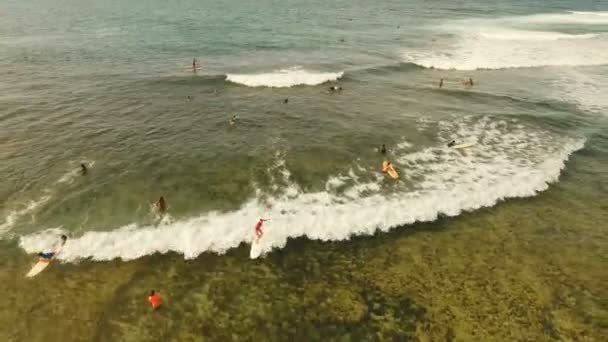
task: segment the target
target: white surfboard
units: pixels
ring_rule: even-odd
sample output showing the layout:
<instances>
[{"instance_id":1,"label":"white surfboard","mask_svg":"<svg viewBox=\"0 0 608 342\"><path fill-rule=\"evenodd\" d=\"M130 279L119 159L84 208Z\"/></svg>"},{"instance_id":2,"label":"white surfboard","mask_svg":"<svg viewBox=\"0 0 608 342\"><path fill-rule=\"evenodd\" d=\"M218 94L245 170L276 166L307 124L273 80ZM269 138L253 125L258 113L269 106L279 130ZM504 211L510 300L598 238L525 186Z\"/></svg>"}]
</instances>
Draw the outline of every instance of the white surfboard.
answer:
<instances>
[{"instance_id":1,"label":"white surfboard","mask_svg":"<svg viewBox=\"0 0 608 342\"><path fill-rule=\"evenodd\" d=\"M250 258L252 259L256 259L257 258L261 255L262 249L261 238L259 239L256 237L254 237L251 244L250 254Z\"/></svg>"},{"instance_id":2,"label":"white surfboard","mask_svg":"<svg viewBox=\"0 0 608 342\"><path fill-rule=\"evenodd\" d=\"M471 142L467 143L464 143L452 146L452 148L458 149L470 147L476 144L476 142Z\"/></svg>"},{"instance_id":3,"label":"white surfboard","mask_svg":"<svg viewBox=\"0 0 608 342\"><path fill-rule=\"evenodd\" d=\"M40 273L45 269L48 267L48 266L56 257L61 251L63 247L62 245L61 247L57 248L54 253L53 258L49 260L47 259L39 258L39 260L38 261L26 275L26 277L30 278L35 276Z\"/></svg>"},{"instance_id":4,"label":"white surfboard","mask_svg":"<svg viewBox=\"0 0 608 342\"><path fill-rule=\"evenodd\" d=\"M50 264L51 260L39 260L25 276L30 278L35 276L40 273Z\"/></svg>"}]
</instances>

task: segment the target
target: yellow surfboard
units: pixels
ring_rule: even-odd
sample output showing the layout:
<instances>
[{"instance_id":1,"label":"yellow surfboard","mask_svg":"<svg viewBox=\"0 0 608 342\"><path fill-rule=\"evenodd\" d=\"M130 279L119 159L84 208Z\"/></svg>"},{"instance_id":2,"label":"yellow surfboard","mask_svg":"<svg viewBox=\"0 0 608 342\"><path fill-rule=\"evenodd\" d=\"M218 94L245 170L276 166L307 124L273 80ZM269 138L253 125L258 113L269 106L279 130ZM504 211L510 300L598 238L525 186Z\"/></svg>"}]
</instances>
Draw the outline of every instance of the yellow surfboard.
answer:
<instances>
[{"instance_id":1,"label":"yellow surfboard","mask_svg":"<svg viewBox=\"0 0 608 342\"><path fill-rule=\"evenodd\" d=\"M388 161L384 161L382 167L383 172L387 173L388 175L394 179L398 179L399 177L399 175L393 166Z\"/></svg>"}]
</instances>

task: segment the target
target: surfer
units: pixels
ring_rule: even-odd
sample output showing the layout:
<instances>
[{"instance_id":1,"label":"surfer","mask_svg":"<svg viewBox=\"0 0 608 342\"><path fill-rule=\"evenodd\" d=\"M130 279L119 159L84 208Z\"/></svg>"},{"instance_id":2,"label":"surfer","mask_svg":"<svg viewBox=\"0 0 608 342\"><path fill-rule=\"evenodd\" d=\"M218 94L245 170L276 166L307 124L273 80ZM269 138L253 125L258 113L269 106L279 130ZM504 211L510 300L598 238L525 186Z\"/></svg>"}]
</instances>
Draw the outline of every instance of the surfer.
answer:
<instances>
[{"instance_id":1,"label":"surfer","mask_svg":"<svg viewBox=\"0 0 608 342\"><path fill-rule=\"evenodd\" d=\"M151 305L153 310L155 310L160 307L161 303L162 305L162 300L159 293L154 290L151 290L149 295L148 300Z\"/></svg>"},{"instance_id":2,"label":"surfer","mask_svg":"<svg viewBox=\"0 0 608 342\"><path fill-rule=\"evenodd\" d=\"M235 125L238 119L238 116L237 115L233 115L229 120L229 124L232 126Z\"/></svg>"},{"instance_id":3,"label":"surfer","mask_svg":"<svg viewBox=\"0 0 608 342\"><path fill-rule=\"evenodd\" d=\"M159 200L156 203L156 208L161 215L165 213L167 209L167 205L165 200L163 196L160 196Z\"/></svg>"},{"instance_id":4,"label":"surfer","mask_svg":"<svg viewBox=\"0 0 608 342\"><path fill-rule=\"evenodd\" d=\"M387 151L386 152L386 148L385 144L382 144L381 148L380 150L381 154L385 155Z\"/></svg>"},{"instance_id":5,"label":"surfer","mask_svg":"<svg viewBox=\"0 0 608 342\"><path fill-rule=\"evenodd\" d=\"M333 92L337 91L341 91L342 89L342 87L340 86L334 86L336 85L332 86L328 89Z\"/></svg>"},{"instance_id":6,"label":"surfer","mask_svg":"<svg viewBox=\"0 0 608 342\"><path fill-rule=\"evenodd\" d=\"M256 223L255 228L255 233L257 237L258 242L259 240L263 234L262 227L264 222L269 220L260 218L258 222Z\"/></svg>"},{"instance_id":7,"label":"surfer","mask_svg":"<svg viewBox=\"0 0 608 342\"><path fill-rule=\"evenodd\" d=\"M187 96L187 100L188 102L192 101L193 98L191 96Z\"/></svg>"},{"instance_id":8,"label":"surfer","mask_svg":"<svg viewBox=\"0 0 608 342\"><path fill-rule=\"evenodd\" d=\"M450 141L447 145L447 147L452 147L456 145L456 144L455 140Z\"/></svg>"},{"instance_id":9,"label":"surfer","mask_svg":"<svg viewBox=\"0 0 608 342\"><path fill-rule=\"evenodd\" d=\"M83 176L87 174L88 170L88 169L84 163L82 163L80 164L81 168L80 172Z\"/></svg>"},{"instance_id":10,"label":"surfer","mask_svg":"<svg viewBox=\"0 0 608 342\"><path fill-rule=\"evenodd\" d=\"M65 235L61 235L61 241L57 243L53 246L53 252L44 253L42 252L37 255L40 257L39 261L48 261L50 262L56 255L59 251L65 244L67 240L67 236Z\"/></svg>"},{"instance_id":11,"label":"surfer","mask_svg":"<svg viewBox=\"0 0 608 342\"><path fill-rule=\"evenodd\" d=\"M392 165L390 161L385 161L382 169L383 172L387 172L391 169L393 169Z\"/></svg>"},{"instance_id":12,"label":"surfer","mask_svg":"<svg viewBox=\"0 0 608 342\"><path fill-rule=\"evenodd\" d=\"M286 97L283 102L285 104L287 104L289 101L288 97L287 99Z\"/></svg>"},{"instance_id":13,"label":"surfer","mask_svg":"<svg viewBox=\"0 0 608 342\"><path fill-rule=\"evenodd\" d=\"M197 62L196 58L193 58L192 67L193 72L196 72L197 68Z\"/></svg>"},{"instance_id":14,"label":"surfer","mask_svg":"<svg viewBox=\"0 0 608 342\"><path fill-rule=\"evenodd\" d=\"M442 78L441 77L439 84L439 88L441 89L442 88L444 83L444 79Z\"/></svg>"}]
</instances>

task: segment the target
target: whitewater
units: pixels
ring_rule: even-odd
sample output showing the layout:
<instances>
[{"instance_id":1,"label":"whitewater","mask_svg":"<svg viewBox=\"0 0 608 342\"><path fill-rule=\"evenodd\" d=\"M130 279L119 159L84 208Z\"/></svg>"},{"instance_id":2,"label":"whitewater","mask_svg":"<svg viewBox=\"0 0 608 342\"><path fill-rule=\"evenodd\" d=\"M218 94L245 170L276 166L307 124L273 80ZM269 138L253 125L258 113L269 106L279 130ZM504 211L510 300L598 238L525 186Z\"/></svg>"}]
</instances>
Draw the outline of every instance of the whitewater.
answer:
<instances>
[{"instance_id":1,"label":"whitewater","mask_svg":"<svg viewBox=\"0 0 608 342\"><path fill-rule=\"evenodd\" d=\"M244 243L249 244L253 238L253 226L259 217L272 219L265 224L265 233L261 242L263 253L286 246L289 239L303 236L322 241L346 240L355 235L367 235L418 222L432 221L441 216L456 216L463 212L491 206L504 199L533 196L557 180L570 155L584 146L585 138L562 136L514 121L483 116L463 118L451 121L424 120L423 130L430 125L437 126L436 144L418 148L410 142L404 140L393 149L393 161L403 178L402 182L387 180L376 167L370 167L353 160L349 173L335 175L326 180L325 191L305 192L291 178L285 163L285 154L278 153L268 171L279 170L280 177L274 183L280 194L271 196L260 191L237 210L229 212L208 212L192 218L164 221L157 225L141 226L135 223L106 231L89 231L69 239L59 259L69 263L88 258L97 261L117 259L130 260L156 253L177 252L189 260L205 252L223 253ZM58 234L70 233L58 227L20 237L20 245L28 254L48 249L57 239ZM463 151L450 149L445 145L454 138L458 141L477 142L475 146ZM362 181L363 175L375 174L372 180Z\"/></svg>"}]
</instances>

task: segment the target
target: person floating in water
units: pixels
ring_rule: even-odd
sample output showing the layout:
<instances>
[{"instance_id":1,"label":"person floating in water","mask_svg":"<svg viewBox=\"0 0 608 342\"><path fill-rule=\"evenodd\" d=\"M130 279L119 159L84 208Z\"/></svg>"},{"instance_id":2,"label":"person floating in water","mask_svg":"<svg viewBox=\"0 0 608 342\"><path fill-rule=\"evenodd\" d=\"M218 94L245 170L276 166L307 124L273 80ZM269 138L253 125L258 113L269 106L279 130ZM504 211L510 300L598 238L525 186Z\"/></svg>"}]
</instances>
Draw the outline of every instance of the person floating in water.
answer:
<instances>
[{"instance_id":1,"label":"person floating in water","mask_svg":"<svg viewBox=\"0 0 608 342\"><path fill-rule=\"evenodd\" d=\"M161 214L161 215L166 213L167 208L167 204L163 196L160 196L159 200L155 203L157 211Z\"/></svg>"},{"instance_id":2,"label":"person floating in water","mask_svg":"<svg viewBox=\"0 0 608 342\"><path fill-rule=\"evenodd\" d=\"M235 125L238 119L238 116L237 115L233 115L229 120L229 124L232 126Z\"/></svg>"},{"instance_id":3,"label":"person floating in water","mask_svg":"<svg viewBox=\"0 0 608 342\"><path fill-rule=\"evenodd\" d=\"M187 96L187 100L188 102L192 101L193 98L191 96Z\"/></svg>"},{"instance_id":4,"label":"person floating in water","mask_svg":"<svg viewBox=\"0 0 608 342\"><path fill-rule=\"evenodd\" d=\"M268 219L264 219L260 218L258 222L256 223L255 228L255 232L257 239L256 241L259 241L263 234L262 227L264 222L268 221Z\"/></svg>"},{"instance_id":5,"label":"person floating in water","mask_svg":"<svg viewBox=\"0 0 608 342\"><path fill-rule=\"evenodd\" d=\"M456 141L454 140L450 141L447 145L447 147L452 147L456 145Z\"/></svg>"},{"instance_id":6,"label":"person floating in water","mask_svg":"<svg viewBox=\"0 0 608 342\"><path fill-rule=\"evenodd\" d=\"M385 155L387 151L386 152L386 148L385 144L382 144L381 148L380 150L381 154Z\"/></svg>"},{"instance_id":7,"label":"person floating in water","mask_svg":"<svg viewBox=\"0 0 608 342\"><path fill-rule=\"evenodd\" d=\"M287 104L289 101L288 97L287 99L286 97L283 102L285 104Z\"/></svg>"},{"instance_id":8,"label":"person floating in water","mask_svg":"<svg viewBox=\"0 0 608 342\"><path fill-rule=\"evenodd\" d=\"M49 262L54 259L57 254L59 251L65 244L67 240L67 236L65 235L61 235L61 241L57 243L53 246L53 252L50 252L46 253L42 252L38 254L39 258L39 261L42 261Z\"/></svg>"},{"instance_id":9,"label":"person floating in water","mask_svg":"<svg viewBox=\"0 0 608 342\"><path fill-rule=\"evenodd\" d=\"M83 163L80 164L81 168L80 172L83 176L87 174L88 170L87 166Z\"/></svg>"},{"instance_id":10,"label":"person floating in water","mask_svg":"<svg viewBox=\"0 0 608 342\"><path fill-rule=\"evenodd\" d=\"M441 89L442 88L444 83L444 79L442 78L441 77L439 84L439 88Z\"/></svg>"},{"instance_id":11,"label":"person floating in water","mask_svg":"<svg viewBox=\"0 0 608 342\"><path fill-rule=\"evenodd\" d=\"M153 310L154 310L158 309L161 305L162 304L162 300L159 293L154 290L151 290L149 294L148 301L151 305Z\"/></svg>"},{"instance_id":12,"label":"person floating in water","mask_svg":"<svg viewBox=\"0 0 608 342\"><path fill-rule=\"evenodd\" d=\"M332 86L329 89L329 91L342 91L343 88L340 86L334 86L336 85Z\"/></svg>"}]
</instances>

